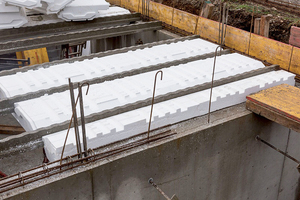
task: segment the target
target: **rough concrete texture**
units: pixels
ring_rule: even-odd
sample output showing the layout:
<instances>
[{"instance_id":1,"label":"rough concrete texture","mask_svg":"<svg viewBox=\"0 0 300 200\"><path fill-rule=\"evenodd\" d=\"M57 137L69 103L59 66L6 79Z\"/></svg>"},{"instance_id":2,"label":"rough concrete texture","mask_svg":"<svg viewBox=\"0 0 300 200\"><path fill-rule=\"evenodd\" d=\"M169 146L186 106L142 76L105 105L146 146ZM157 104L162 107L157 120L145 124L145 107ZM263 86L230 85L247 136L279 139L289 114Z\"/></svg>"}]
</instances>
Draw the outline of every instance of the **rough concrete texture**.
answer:
<instances>
[{"instance_id":1,"label":"rough concrete texture","mask_svg":"<svg viewBox=\"0 0 300 200\"><path fill-rule=\"evenodd\" d=\"M151 176L161 189L169 196L176 194L179 199L263 199L295 199L298 194L298 179L299 175L295 164L277 152L260 142L255 140L255 136L259 134L261 138L273 144L282 150L286 149L295 156L299 149L299 134L290 131L286 128L244 110L244 105L218 111L219 115L213 115L211 124L205 124L207 117L197 118L172 126L177 135L167 140L141 147L93 164L80 169L69 172L45 181L33 189L27 188L23 190L29 190L10 199L108 199L121 200L128 199L132 200L149 199L164 200L157 190L147 183Z\"/></svg>"}]
</instances>

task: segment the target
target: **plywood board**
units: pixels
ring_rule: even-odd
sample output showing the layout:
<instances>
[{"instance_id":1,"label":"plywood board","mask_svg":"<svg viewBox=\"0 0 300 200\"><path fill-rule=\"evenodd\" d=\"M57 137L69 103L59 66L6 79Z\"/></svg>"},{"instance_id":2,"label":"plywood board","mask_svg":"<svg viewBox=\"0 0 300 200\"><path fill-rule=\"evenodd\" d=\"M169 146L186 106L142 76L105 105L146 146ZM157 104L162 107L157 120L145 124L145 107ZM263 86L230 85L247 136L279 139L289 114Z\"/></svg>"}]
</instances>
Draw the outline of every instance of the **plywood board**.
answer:
<instances>
[{"instance_id":1,"label":"plywood board","mask_svg":"<svg viewBox=\"0 0 300 200\"><path fill-rule=\"evenodd\" d=\"M277 86L267 89L255 94L247 96L247 105L246 103L247 108L255 113L259 114L273 121L299 132L300 130L300 89L296 87L285 84Z\"/></svg>"},{"instance_id":2,"label":"plywood board","mask_svg":"<svg viewBox=\"0 0 300 200\"><path fill-rule=\"evenodd\" d=\"M121 0L108 0L106 1L113 5L119 5L120 7L121 3Z\"/></svg>"},{"instance_id":3,"label":"plywood board","mask_svg":"<svg viewBox=\"0 0 300 200\"><path fill-rule=\"evenodd\" d=\"M200 35L200 37L207 39L210 41L214 42L218 42L219 34L219 23L215 21L210 20L202 17L199 17L198 22L196 33Z\"/></svg>"},{"instance_id":4,"label":"plywood board","mask_svg":"<svg viewBox=\"0 0 300 200\"><path fill-rule=\"evenodd\" d=\"M124 7L130 10L138 12L139 2L139 0L121 0L121 4L123 8Z\"/></svg>"},{"instance_id":5,"label":"plywood board","mask_svg":"<svg viewBox=\"0 0 300 200\"><path fill-rule=\"evenodd\" d=\"M246 31L230 26L227 26L225 38L225 46L229 47L236 50L244 53L248 53L249 42L250 38L250 33Z\"/></svg>"},{"instance_id":6,"label":"plywood board","mask_svg":"<svg viewBox=\"0 0 300 200\"><path fill-rule=\"evenodd\" d=\"M280 65L280 67L288 71L289 67L292 50L292 46L273 40L265 37L254 34L253 33L251 37L250 50L250 55L264 61L266 61L272 64L276 64Z\"/></svg>"},{"instance_id":7,"label":"plywood board","mask_svg":"<svg viewBox=\"0 0 300 200\"><path fill-rule=\"evenodd\" d=\"M190 33L194 33L196 26L198 16L192 14L176 9L174 9L173 23L173 27L174 26L181 29L186 31Z\"/></svg>"},{"instance_id":8,"label":"plywood board","mask_svg":"<svg viewBox=\"0 0 300 200\"><path fill-rule=\"evenodd\" d=\"M172 24L172 22L173 8L172 8L168 6L162 5L162 4L151 1L150 2L150 9L149 13L150 17L151 17L166 23L170 25Z\"/></svg>"},{"instance_id":9,"label":"plywood board","mask_svg":"<svg viewBox=\"0 0 300 200\"><path fill-rule=\"evenodd\" d=\"M293 53L291 61L291 65L290 66L289 71L294 73L298 75L300 75L300 48L294 47L293 49Z\"/></svg>"}]
</instances>

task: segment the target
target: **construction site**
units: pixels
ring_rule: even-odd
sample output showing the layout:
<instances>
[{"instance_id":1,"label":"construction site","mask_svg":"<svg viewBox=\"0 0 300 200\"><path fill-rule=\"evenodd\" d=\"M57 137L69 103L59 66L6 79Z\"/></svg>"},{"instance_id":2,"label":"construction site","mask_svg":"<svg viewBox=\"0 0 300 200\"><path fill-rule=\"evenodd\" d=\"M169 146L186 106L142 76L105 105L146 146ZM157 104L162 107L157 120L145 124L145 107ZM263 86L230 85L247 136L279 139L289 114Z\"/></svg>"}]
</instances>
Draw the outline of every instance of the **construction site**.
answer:
<instances>
[{"instance_id":1,"label":"construction site","mask_svg":"<svg viewBox=\"0 0 300 200\"><path fill-rule=\"evenodd\" d=\"M212 1L192 0L0 0L0 199L18 200L22 199L137 200L200 200L205 199L300 200L300 87L300 3L296 0L218 0Z\"/></svg>"}]
</instances>

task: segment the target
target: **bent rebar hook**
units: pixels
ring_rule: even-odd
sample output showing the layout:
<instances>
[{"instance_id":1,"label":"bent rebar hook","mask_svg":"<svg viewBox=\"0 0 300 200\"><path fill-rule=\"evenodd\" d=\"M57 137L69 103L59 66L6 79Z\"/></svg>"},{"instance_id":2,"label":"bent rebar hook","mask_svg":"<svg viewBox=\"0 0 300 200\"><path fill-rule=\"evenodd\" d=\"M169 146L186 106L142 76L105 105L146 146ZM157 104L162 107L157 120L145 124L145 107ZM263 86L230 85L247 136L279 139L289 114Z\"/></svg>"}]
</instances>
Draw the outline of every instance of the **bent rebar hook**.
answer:
<instances>
[{"instance_id":1,"label":"bent rebar hook","mask_svg":"<svg viewBox=\"0 0 300 200\"><path fill-rule=\"evenodd\" d=\"M72 111L72 116L70 120L66 136L64 143L64 145L62 151L60 162L60 166L62 163L63 154L64 152L67 140L69 134L73 119L74 113L73 109ZM86 85L88 86L87 90L86 95L88 95L88 93L90 85L88 82L85 82L83 83L79 86L83 87L81 86ZM76 108L79 98L79 94L78 94L76 99L75 106Z\"/></svg>"},{"instance_id":2,"label":"bent rebar hook","mask_svg":"<svg viewBox=\"0 0 300 200\"><path fill-rule=\"evenodd\" d=\"M156 86L157 75L160 73L161 73L161 81L163 78L163 71L159 70L155 75L154 85L153 90L153 94L151 107L150 116L148 129L147 138L149 141L149 137L151 122L153 110L154 101Z\"/></svg>"},{"instance_id":3,"label":"bent rebar hook","mask_svg":"<svg viewBox=\"0 0 300 200\"><path fill-rule=\"evenodd\" d=\"M216 48L214 58L213 70L212 75L211 87L210 94L209 106L208 115L208 123L210 123L210 118L211 106L212 94L214 79L215 69L216 63L217 51L219 47L220 49L220 53L221 55L222 46L220 45Z\"/></svg>"}]
</instances>

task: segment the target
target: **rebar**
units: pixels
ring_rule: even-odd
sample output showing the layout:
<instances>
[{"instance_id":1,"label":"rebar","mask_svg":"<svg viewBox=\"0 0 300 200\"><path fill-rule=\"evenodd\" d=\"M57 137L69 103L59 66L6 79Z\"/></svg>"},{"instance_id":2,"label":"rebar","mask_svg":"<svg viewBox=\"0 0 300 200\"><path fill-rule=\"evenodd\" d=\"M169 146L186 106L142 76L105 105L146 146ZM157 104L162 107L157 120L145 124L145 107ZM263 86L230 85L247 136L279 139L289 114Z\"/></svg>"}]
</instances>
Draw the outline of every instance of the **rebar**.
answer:
<instances>
[{"instance_id":1,"label":"rebar","mask_svg":"<svg viewBox=\"0 0 300 200\"><path fill-rule=\"evenodd\" d=\"M212 75L211 87L210 92L209 106L208 115L208 123L210 123L211 106L212 96L213 86L214 82L214 78L215 70L216 62L217 52L218 48L220 48L220 52L221 54L222 47L221 45L217 47L215 51L214 60Z\"/></svg>"},{"instance_id":2,"label":"rebar","mask_svg":"<svg viewBox=\"0 0 300 200\"><path fill-rule=\"evenodd\" d=\"M163 78L163 73L160 69L157 73L156 71L155 77L153 90L153 94L151 106L150 116L148 128L147 138L149 139L149 136L151 123L153 111L154 100L155 96L156 85L157 77L158 74L161 73L161 81Z\"/></svg>"}]
</instances>

